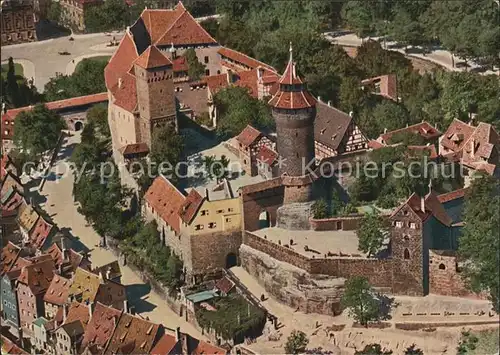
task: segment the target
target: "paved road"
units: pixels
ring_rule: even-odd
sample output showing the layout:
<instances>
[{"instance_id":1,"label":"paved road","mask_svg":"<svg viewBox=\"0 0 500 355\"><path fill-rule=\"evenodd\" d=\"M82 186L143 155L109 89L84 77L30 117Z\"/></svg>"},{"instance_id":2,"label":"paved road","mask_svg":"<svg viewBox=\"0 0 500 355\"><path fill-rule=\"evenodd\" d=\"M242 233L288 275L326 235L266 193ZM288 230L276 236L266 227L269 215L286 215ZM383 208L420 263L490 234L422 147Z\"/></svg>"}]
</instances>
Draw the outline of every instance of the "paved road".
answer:
<instances>
[{"instance_id":1,"label":"paved road","mask_svg":"<svg viewBox=\"0 0 500 355\"><path fill-rule=\"evenodd\" d=\"M70 36L66 36L58 38L35 42L5 46L1 47L1 55L4 60L12 56L16 62L24 66L25 74L27 78L34 77L35 81L35 85L40 92L43 91L45 84L58 73L71 74L79 60L94 56L112 55L117 47L106 47L113 35L118 42L123 37L123 32L114 32L111 34L101 33L91 34L73 35L74 41L69 41ZM221 15L214 15L205 17L195 18L199 22L211 18L218 19ZM58 52L68 51L71 55L59 55Z\"/></svg>"},{"instance_id":2,"label":"paved road","mask_svg":"<svg viewBox=\"0 0 500 355\"><path fill-rule=\"evenodd\" d=\"M458 63L463 61L450 52L445 50L433 50L432 52L425 55L417 53L406 54L402 48L390 48L398 43L389 41L386 44L390 50L397 51L406 55L426 60L431 61L451 71L464 71L465 67L462 66L458 67L454 66ZM334 37L330 36L328 33L324 33L325 38L331 42L343 46L351 46L356 47L361 46L363 40L354 34L347 34L342 36ZM477 64L469 62L470 68L468 69L480 68ZM482 74L496 74L494 71L488 70Z\"/></svg>"},{"instance_id":3,"label":"paved road","mask_svg":"<svg viewBox=\"0 0 500 355\"><path fill-rule=\"evenodd\" d=\"M43 207L61 229L68 228L74 236L80 238L81 242L91 249L91 260L94 266L101 266L116 259L111 251L95 247L100 239L96 232L87 224L83 215L79 214L73 202L72 192L74 179L72 173L65 173L61 179L54 181L47 181L42 193L47 199ZM173 312L157 293L151 291L129 267L125 266L122 270L122 283L128 287L127 291L132 293L133 300L131 304L141 316L150 318L153 322L161 323L170 328L181 327L182 331L199 338L206 339L196 329ZM62 152L69 156L73 145L80 142L80 135L71 136L63 145ZM60 173L67 171L68 159L64 158L59 160L51 170Z\"/></svg>"},{"instance_id":4,"label":"paved road","mask_svg":"<svg viewBox=\"0 0 500 355\"><path fill-rule=\"evenodd\" d=\"M122 33L116 33L112 35L101 34L73 35L74 41L69 41L69 36L37 42L19 44L2 47L1 52L2 58L14 57L15 62L21 63L25 69L25 77L35 77L35 85L39 91L43 91L45 84L58 72L66 74L66 69L73 59L77 59L84 55L90 56L111 55L115 51L116 47L106 47L105 44L111 40L113 35L117 40L121 39ZM27 61L33 69L34 75L28 75L25 65ZM72 53L69 55L61 55L58 53L65 51ZM99 48L91 48L97 46Z\"/></svg>"}]
</instances>

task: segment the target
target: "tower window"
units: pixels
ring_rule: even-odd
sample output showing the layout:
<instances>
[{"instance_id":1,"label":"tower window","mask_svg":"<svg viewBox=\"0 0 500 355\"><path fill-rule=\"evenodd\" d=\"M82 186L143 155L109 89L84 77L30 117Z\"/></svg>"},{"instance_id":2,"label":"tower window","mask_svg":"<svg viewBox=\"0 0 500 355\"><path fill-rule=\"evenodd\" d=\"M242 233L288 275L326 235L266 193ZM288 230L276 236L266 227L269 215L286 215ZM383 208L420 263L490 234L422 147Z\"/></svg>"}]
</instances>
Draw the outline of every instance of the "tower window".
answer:
<instances>
[{"instance_id":1,"label":"tower window","mask_svg":"<svg viewBox=\"0 0 500 355\"><path fill-rule=\"evenodd\" d=\"M408 249L406 247L404 250L404 258L405 260L409 260L410 258L410 253Z\"/></svg>"},{"instance_id":2,"label":"tower window","mask_svg":"<svg viewBox=\"0 0 500 355\"><path fill-rule=\"evenodd\" d=\"M209 63L209 58L210 57L206 56L204 58L204 63L207 64Z\"/></svg>"},{"instance_id":3,"label":"tower window","mask_svg":"<svg viewBox=\"0 0 500 355\"><path fill-rule=\"evenodd\" d=\"M205 75L208 76L210 76L210 70L208 69L205 70Z\"/></svg>"},{"instance_id":4,"label":"tower window","mask_svg":"<svg viewBox=\"0 0 500 355\"><path fill-rule=\"evenodd\" d=\"M446 268L444 264L442 263L440 264L439 265L439 269L441 270L445 270Z\"/></svg>"}]
</instances>

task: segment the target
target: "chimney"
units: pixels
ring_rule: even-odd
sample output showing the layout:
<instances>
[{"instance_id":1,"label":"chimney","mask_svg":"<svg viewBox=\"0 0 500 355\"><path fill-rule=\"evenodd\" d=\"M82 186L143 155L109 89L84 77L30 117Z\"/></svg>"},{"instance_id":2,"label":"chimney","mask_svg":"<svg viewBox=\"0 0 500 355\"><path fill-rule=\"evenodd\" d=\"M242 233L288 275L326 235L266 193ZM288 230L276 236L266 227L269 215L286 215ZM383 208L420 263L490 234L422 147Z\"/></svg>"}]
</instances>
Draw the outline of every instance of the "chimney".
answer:
<instances>
[{"instance_id":1,"label":"chimney","mask_svg":"<svg viewBox=\"0 0 500 355\"><path fill-rule=\"evenodd\" d=\"M92 317L93 309L93 303L89 301L88 300L87 305L89 313L89 319L93 318Z\"/></svg>"},{"instance_id":2,"label":"chimney","mask_svg":"<svg viewBox=\"0 0 500 355\"><path fill-rule=\"evenodd\" d=\"M109 280L111 275L111 269L109 266L107 270L106 269L106 273L105 275L107 280Z\"/></svg>"},{"instance_id":3,"label":"chimney","mask_svg":"<svg viewBox=\"0 0 500 355\"><path fill-rule=\"evenodd\" d=\"M104 284L105 278L103 271L101 271L103 270L99 271L99 275L100 283L103 284Z\"/></svg>"},{"instance_id":4,"label":"chimney","mask_svg":"<svg viewBox=\"0 0 500 355\"><path fill-rule=\"evenodd\" d=\"M421 211L425 213L425 199L422 195L421 200L421 204L420 208L421 206Z\"/></svg>"},{"instance_id":5,"label":"chimney","mask_svg":"<svg viewBox=\"0 0 500 355\"><path fill-rule=\"evenodd\" d=\"M292 67L293 75L294 79L296 76L296 67L294 63L292 63Z\"/></svg>"},{"instance_id":6,"label":"chimney","mask_svg":"<svg viewBox=\"0 0 500 355\"><path fill-rule=\"evenodd\" d=\"M121 89L123 84L123 82L121 76L118 80L118 88Z\"/></svg>"},{"instance_id":7,"label":"chimney","mask_svg":"<svg viewBox=\"0 0 500 355\"><path fill-rule=\"evenodd\" d=\"M322 102L321 99L320 95L319 97L318 95L317 100L318 102Z\"/></svg>"},{"instance_id":8,"label":"chimney","mask_svg":"<svg viewBox=\"0 0 500 355\"><path fill-rule=\"evenodd\" d=\"M7 111L6 104L4 103L6 102L2 103L2 112L5 114Z\"/></svg>"},{"instance_id":9,"label":"chimney","mask_svg":"<svg viewBox=\"0 0 500 355\"><path fill-rule=\"evenodd\" d=\"M125 299L123 302L123 311L124 313L128 313L128 301Z\"/></svg>"},{"instance_id":10,"label":"chimney","mask_svg":"<svg viewBox=\"0 0 500 355\"><path fill-rule=\"evenodd\" d=\"M208 202L209 200L209 192L208 188L205 188L205 196L207 200Z\"/></svg>"},{"instance_id":11,"label":"chimney","mask_svg":"<svg viewBox=\"0 0 500 355\"><path fill-rule=\"evenodd\" d=\"M180 327L178 327L177 326L176 331L175 335L176 339L177 342L181 340L181 334Z\"/></svg>"},{"instance_id":12,"label":"chimney","mask_svg":"<svg viewBox=\"0 0 500 355\"><path fill-rule=\"evenodd\" d=\"M471 140L471 156L474 156L475 154L475 141L473 137Z\"/></svg>"},{"instance_id":13,"label":"chimney","mask_svg":"<svg viewBox=\"0 0 500 355\"><path fill-rule=\"evenodd\" d=\"M63 304L63 325L66 322L68 310L68 306L65 302L65 304Z\"/></svg>"},{"instance_id":14,"label":"chimney","mask_svg":"<svg viewBox=\"0 0 500 355\"><path fill-rule=\"evenodd\" d=\"M229 69L228 69L226 74L227 76L227 80L228 84L231 84L232 82L232 71Z\"/></svg>"},{"instance_id":15,"label":"chimney","mask_svg":"<svg viewBox=\"0 0 500 355\"><path fill-rule=\"evenodd\" d=\"M352 111L349 112L349 117L353 118L354 114L354 112Z\"/></svg>"},{"instance_id":16,"label":"chimney","mask_svg":"<svg viewBox=\"0 0 500 355\"><path fill-rule=\"evenodd\" d=\"M387 128L384 128L384 134L388 133L387 132Z\"/></svg>"},{"instance_id":17,"label":"chimney","mask_svg":"<svg viewBox=\"0 0 500 355\"><path fill-rule=\"evenodd\" d=\"M327 103L330 108L332 105L332 103L330 99Z\"/></svg>"}]
</instances>

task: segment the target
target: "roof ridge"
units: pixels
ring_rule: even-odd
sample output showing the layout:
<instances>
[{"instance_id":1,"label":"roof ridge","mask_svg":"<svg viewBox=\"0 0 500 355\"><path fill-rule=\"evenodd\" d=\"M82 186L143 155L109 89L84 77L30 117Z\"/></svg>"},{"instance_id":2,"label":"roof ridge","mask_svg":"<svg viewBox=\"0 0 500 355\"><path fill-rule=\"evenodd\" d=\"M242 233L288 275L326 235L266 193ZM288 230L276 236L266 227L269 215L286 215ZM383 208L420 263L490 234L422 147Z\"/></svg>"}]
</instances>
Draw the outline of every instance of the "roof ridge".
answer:
<instances>
[{"instance_id":1,"label":"roof ridge","mask_svg":"<svg viewBox=\"0 0 500 355\"><path fill-rule=\"evenodd\" d=\"M160 42L163 37L170 31L180 18L187 10L184 7L184 9L180 14L165 31L162 35L158 37L158 40L154 43L156 46L156 43ZM178 11L177 10L177 4L173 11L174 12Z\"/></svg>"}]
</instances>

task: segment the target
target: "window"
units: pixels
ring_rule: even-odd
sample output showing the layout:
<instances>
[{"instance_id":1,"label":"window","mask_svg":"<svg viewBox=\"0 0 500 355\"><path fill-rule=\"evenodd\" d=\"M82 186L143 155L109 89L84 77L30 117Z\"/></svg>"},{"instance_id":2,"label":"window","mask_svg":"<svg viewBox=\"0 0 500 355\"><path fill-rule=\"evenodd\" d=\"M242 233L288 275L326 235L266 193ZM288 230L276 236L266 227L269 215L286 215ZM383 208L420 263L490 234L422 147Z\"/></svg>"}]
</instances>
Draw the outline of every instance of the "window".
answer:
<instances>
[{"instance_id":1,"label":"window","mask_svg":"<svg viewBox=\"0 0 500 355\"><path fill-rule=\"evenodd\" d=\"M207 69L205 71L205 76L210 76L210 71L211 70Z\"/></svg>"},{"instance_id":2,"label":"window","mask_svg":"<svg viewBox=\"0 0 500 355\"><path fill-rule=\"evenodd\" d=\"M209 63L209 58L210 57L206 56L204 58L204 63L207 64Z\"/></svg>"},{"instance_id":3,"label":"window","mask_svg":"<svg viewBox=\"0 0 500 355\"><path fill-rule=\"evenodd\" d=\"M404 259L409 260L410 258L410 253L408 249L406 247L404 250Z\"/></svg>"},{"instance_id":4,"label":"window","mask_svg":"<svg viewBox=\"0 0 500 355\"><path fill-rule=\"evenodd\" d=\"M411 229L416 229L416 223L412 222L411 223L410 221L409 226Z\"/></svg>"},{"instance_id":5,"label":"window","mask_svg":"<svg viewBox=\"0 0 500 355\"><path fill-rule=\"evenodd\" d=\"M222 209L216 211L217 214L224 213L224 210Z\"/></svg>"},{"instance_id":6,"label":"window","mask_svg":"<svg viewBox=\"0 0 500 355\"><path fill-rule=\"evenodd\" d=\"M396 220L395 225L397 228L402 228L403 226L403 222L401 221L397 221Z\"/></svg>"},{"instance_id":7,"label":"window","mask_svg":"<svg viewBox=\"0 0 500 355\"><path fill-rule=\"evenodd\" d=\"M232 208L228 208L228 212L232 212L235 210Z\"/></svg>"},{"instance_id":8,"label":"window","mask_svg":"<svg viewBox=\"0 0 500 355\"><path fill-rule=\"evenodd\" d=\"M211 229L216 228L216 222L212 222L208 224L208 227Z\"/></svg>"},{"instance_id":9,"label":"window","mask_svg":"<svg viewBox=\"0 0 500 355\"><path fill-rule=\"evenodd\" d=\"M195 226L195 230L203 230L204 226L200 224L199 224Z\"/></svg>"},{"instance_id":10,"label":"window","mask_svg":"<svg viewBox=\"0 0 500 355\"><path fill-rule=\"evenodd\" d=\"M231 222L231 218L226 218L225 221L227 222Z\"/></svg>"},{"instance_id":11,"label":"window","mask_svg":"<svg viewBox=\"0 0 500 355\"><path fill-rule=\"evenodd\" d=\"M411 238L407 235L403 235L405 236L403 238L405 242L408 242L410 239Z\"/></svg>"},{"instance_id":12,"label":"window","mask_svg":"<svg viewBox=\"0 0 500 355\"><path fill-rule=\"evenodd\" d=\"M444 264L442 263L440 264L439 265L439 269L441 270L445 270L446 268Z\"/></svg>"},{"instance_id":13,"label":"window","mask_svg":"<svg viewBox=\"0 0 500 355\"><path fill-rule=\"evenodd\" d=\"M207 210L202 210L201 213L202 216L205 216L209 215L209 211Z\"/></svg>"}]
</instances>

